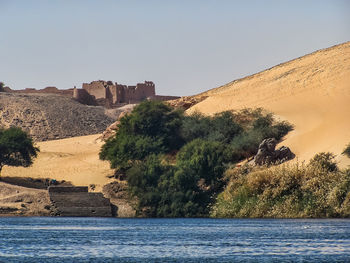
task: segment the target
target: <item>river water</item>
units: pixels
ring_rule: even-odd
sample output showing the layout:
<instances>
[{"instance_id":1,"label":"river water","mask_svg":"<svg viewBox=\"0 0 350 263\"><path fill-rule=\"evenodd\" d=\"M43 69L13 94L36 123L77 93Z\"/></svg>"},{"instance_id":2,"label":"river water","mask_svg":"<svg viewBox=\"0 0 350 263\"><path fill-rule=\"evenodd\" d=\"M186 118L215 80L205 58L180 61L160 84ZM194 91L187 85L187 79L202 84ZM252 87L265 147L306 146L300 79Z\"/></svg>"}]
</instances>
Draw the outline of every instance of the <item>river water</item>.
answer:
<instances>
[{"instance_id":1,"label":"river water","mask_svg":"<svg viewBox=\"0 0 350 263\"><path fill-rule=\"evenodd\" d=\"M350 220L312 219L308 220L242 219L128 219L106 218L59 218L41 217L23 218L15 217L13 218L0 218L0 262L350 262Z\"/></svg>"}]
</instances>

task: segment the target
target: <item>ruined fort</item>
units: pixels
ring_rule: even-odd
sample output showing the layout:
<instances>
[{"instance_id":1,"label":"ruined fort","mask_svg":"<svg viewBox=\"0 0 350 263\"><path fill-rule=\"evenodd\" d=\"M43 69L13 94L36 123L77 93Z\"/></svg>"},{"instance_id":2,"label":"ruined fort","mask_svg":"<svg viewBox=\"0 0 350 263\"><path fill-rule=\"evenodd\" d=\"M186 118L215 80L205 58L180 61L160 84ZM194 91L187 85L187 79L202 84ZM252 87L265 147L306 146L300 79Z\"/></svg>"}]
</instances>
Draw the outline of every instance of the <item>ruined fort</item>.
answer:
<instances>
[{"instance_id":1,"label":"ruined fort","mask_svg":"<svg viewBox=\"0 0 350 263\"><path fill-rule=\"evenodd\" d=\"M156 95L155 88L155 84L151 81L144 81L144 83L138 83L134 86L129 86L110 81L99 80L88 83L83 83L81 88L74 88L63 90L58 89L55 87L47 87L39 90L30 88L22 90L13 90L7 87L3 89L4 92L21 93L35 93L54 94L71 97L82 104L98 106L103 106L107 108L112 108L122 106L126 104L133 104L138 103L144 100L156 100L165 101L180 98L176 96L164 96Z\"/></svg>"}]
</instances>

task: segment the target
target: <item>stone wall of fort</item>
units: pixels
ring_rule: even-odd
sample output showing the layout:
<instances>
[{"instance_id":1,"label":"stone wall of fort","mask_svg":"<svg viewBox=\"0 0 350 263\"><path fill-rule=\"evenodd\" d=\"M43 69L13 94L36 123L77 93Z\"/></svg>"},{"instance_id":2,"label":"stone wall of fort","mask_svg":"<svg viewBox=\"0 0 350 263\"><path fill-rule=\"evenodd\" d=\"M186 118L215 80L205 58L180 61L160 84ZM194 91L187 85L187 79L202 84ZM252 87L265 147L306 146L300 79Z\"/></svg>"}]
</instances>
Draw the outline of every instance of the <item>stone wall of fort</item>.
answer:
<instances>
[{"instance_id":1,"label":"stone wall of fort","mask_svg":"<svg viewBox=\"0 0 350 263\"><path fill-rule=\"evenodd\" d=\"M155 97L155 87L154 83L150 81L146 81L143 83L139 83L134 86L128 86L108 81L98 80L100 81L94 81L90 83L83 83L82 88L84 90L95 99L97 104L107 107L112 107L118 104L127 103L125 104L133 103L137 103L142 101L151 97ZM78 94L74 98L82 102L84 99L80 97L80 93L75 93Z\"/></svg>"},{"instance_id":2,"label":"stone wall of fort","mask_svg":"<svg viewBox=\"0 0 350 263\"><path fill-rule=\"evenodd\" d=\"M87 92L97 100L100 99L105 99L107 96L107 90L106 86L107 86L106 82L102 81L94 81L90 83L83 83L82 85L82 89L86 90Z\"/></svg>"},{"instance_id":3,"label":"stone wall of fort","mask_svg":"<svg viewBox=\"0 0 350 263\"><path fill-rule=\"evenodd\" d=\"M77 101L83 104L96 106L97 104L96 100L84 89L80 89L74 88L73 91L73 98Z\"/></svg>"}]
</instances>

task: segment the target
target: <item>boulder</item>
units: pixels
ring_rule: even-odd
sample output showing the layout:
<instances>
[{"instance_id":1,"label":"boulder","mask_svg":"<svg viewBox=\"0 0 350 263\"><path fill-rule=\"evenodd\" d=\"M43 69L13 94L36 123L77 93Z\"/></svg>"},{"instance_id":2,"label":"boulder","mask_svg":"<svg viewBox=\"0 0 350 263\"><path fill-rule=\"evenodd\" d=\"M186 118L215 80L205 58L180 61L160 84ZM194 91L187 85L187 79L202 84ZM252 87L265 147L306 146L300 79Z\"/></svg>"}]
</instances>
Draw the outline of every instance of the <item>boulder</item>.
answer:
<instances>
[{"instance_id":1,"label":"boulder","mask_svg":"<svg viewBox=\"0 0 350 263\"><path fill-rule=\"evenodd\" d=\"M293 159L295 156L288 147L284 146L281 147L276 150L275 149L277 143L276 139L272 138L269 138L262 141L259 146L258 151L253 160L252 159L252 164L255 165L268 165L273 164L280 163Z\"/></svg>"},{"instance_id":2,"label":"boulder","mask_svg":"<svg viewBox=\"0 0 350 263\"><path fill-rule=\"evenodd\" d=\"M131 112L136 104L135 103L132 107L124 108L122 112L119 115L116 121L109 126L102 134L99 138L101 140L106 141L110 138L114 136L117 132L118 128L118 126L120 123L120 119L122 118Z\"/></svg>"},{"instance_id":3,"label":"boulder","mask_svg":"<svg viewBox=\"0 0 350 263\"><path fill-rule=\"evenodd\" d=\"M175 108L181 108L184 110L186 110L204 100L208 97L206 96L185 96L178 99L172 100L167 101L167 104Z\"/></svg>"}]
</instances>

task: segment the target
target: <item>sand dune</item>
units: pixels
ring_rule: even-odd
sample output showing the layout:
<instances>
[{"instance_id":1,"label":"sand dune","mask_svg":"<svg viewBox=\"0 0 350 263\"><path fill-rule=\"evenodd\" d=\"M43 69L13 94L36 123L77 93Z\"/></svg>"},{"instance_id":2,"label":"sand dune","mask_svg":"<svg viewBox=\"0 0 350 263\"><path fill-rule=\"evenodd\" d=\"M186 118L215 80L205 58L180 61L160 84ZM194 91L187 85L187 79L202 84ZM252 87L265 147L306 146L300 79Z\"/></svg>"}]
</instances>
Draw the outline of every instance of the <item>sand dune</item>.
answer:
<instances>
[{"instance_id":1,"label":"sand dune","mask_svg":"<svg viewBox=\"0 0 350 263\"><path fill-rule=\"evenodd\" d=\"M262 107L278 115L281 119L285 119L295 125L295 130L289 134L283 144L289 146L296 154L299 160L309 160L316 152L330 151L336 154L341 166L350 165L350 160L340 154L350 140L350 41L330 48L318 51L245 78L237 80L215 89L202 93L197 96L208 96L208 98L189 109L189 113L197 111L207 114L212 114L227 110L234 110L244 108Z\"/></svg>"},{"instance_id":2,"label":"sand dune","mask_svg":"<svg viewBox=\"0 0 350 263\"><path fill-rule=\"evenodd\" d=\"M49 178L53 179L70 181L73 185L85 185L96 184L96 190L100 190L103 185L111 181L107 176L113 175L113 171L109 167L109 162L98 160L98 155L102 142L96 139L101 135L92 135L37 143L40 148L40 153L32 166L27 168L19 167L3 167L2 176L44 178Z\"/></svg>"}]
</instances>

